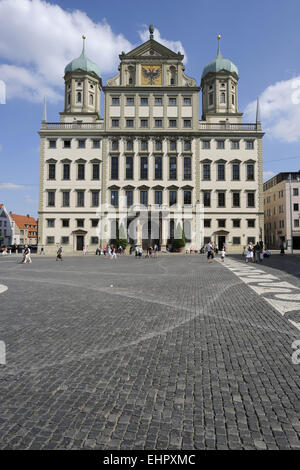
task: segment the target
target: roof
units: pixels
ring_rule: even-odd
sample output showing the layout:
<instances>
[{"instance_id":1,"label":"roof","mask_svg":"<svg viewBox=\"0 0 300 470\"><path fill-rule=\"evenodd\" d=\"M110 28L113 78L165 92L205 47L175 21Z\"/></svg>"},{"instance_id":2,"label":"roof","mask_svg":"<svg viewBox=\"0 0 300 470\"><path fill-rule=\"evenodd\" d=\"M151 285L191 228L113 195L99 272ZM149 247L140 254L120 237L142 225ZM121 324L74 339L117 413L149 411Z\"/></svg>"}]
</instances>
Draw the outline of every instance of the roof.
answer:
<instances>
[{"instance_id":1,"label":"roof","mask_svg":"<svg viewBox=\"0 0 300 470\"><path fill-rule=\"evenodd\" d=\"M30 225L37 226L38 223L37 220L32 217L25 216L16 214L10 213L10 215L20 230L21 229L26 229L25 225ZM33 228L32 228L31 230L38 230Z\"/></svg>"},{"instance_id":2,"label":"roof","mask_svg":"<svg viewBox=\"0 0 300 470\"><path fill-rule=\"evenodd\" d=\"M4 205L2 204L0 204L0 208L4 207Z\"/></svg>"},{"instance_id":3,"label":"roof","mask_svg":"<svg viewBox=\"0 0 300 470\"><path fill-rule=\"evenodd\" d=\"M204 67L201 78L203 78L209 73L216 73L222 70L223 70L227 71L231 73L235 73L238 77L238 69L236 65L229 59L224 58L221 53L220 48L220 43L218 43L218 50L216 58L212 61L210 62ZM220 39L219 36L218 39Z\"/></svg>"},{"instance_id":4,"label":"roof","mask_svg":"<svg viewBox=\"0 0 300 470\"><path fill-rule=\"evenodd\" d=\"M100 78L102 77L101 76L99 68L97 64L93 62L86 56L85 51L85 44L83 41L83 48L81 54L78 58L72 60L65 68L65 73L70 72L77 70L81 70L86 72L90 72L95 74Z\"/></svg>"}]
</instances>

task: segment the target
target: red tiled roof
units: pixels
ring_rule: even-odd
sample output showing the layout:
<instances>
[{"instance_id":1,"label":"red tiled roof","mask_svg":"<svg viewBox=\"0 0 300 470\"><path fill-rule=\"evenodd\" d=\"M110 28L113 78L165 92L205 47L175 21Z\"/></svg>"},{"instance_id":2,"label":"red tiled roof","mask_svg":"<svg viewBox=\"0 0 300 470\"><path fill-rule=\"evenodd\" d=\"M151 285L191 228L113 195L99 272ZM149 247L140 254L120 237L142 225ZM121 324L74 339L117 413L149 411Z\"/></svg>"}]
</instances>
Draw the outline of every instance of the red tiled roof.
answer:
<instances>
[{"instance_id":1,"label":"red tiled roof","mask_svg":"<svg viewBox=\"0 0 300 470\"><path fill-rule=\"evenodd\" d=\"M19 228L20 229L27 229L33 231L37 231L37 229L35 228L25 227L25 225L28 225L37 226L37 220L32 217L25 216L16 214L10 213L10 215L16 224Z\"/></svg>"}]
</instances>

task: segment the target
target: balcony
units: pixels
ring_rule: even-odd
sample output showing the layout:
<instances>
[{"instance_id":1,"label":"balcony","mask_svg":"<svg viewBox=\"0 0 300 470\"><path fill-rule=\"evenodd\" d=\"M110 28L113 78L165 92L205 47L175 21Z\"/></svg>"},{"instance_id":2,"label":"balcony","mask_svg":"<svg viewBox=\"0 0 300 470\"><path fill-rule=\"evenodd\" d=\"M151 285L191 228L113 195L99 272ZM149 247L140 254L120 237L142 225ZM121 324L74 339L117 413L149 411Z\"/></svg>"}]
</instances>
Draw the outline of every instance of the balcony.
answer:
<instances>
[{"instance_id":1,"label":"balcony","mask_svg":"<svg viewBox=\"0 0 300 470\"><path fill-rule=\"evenodd\" d=\"M211 131L217 130L224 131L261 131L261 124L259 123L211 123L199 122L199 130L206 130Z\"/></svg>"},{"instance_id":2,"label":"balcony","mask_svg":"<svg viewBox=\"0 0 300 470\"><path fill-rule=\"evenodd\" d=\"M41 129L42 130L103 130L104 128L104 123L102 122L84 123L73 122L69 123L53 122L42 122Z\"/></svg>"}]
</instances>

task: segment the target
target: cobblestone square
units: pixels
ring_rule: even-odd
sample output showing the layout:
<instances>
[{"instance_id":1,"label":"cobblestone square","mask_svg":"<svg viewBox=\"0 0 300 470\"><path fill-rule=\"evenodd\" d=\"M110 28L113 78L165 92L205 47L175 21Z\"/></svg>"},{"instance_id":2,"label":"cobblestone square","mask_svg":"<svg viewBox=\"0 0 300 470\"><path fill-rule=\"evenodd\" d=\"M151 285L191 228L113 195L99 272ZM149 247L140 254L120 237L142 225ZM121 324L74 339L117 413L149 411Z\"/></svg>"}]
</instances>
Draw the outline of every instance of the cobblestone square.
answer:
<instances>
[{"instance_id":1,"label":"cobblestone square","mask_svg":"<svg viewBox=\"0 0 300 470\"><path fill-rule=\"evenodd\" d=\"M123 256L114 261L101 256L69 256L60 263L49 257L34 257L31 265L20 265L13 256L0 259L0 284L7 286L7 290L0 293L0 340L6 344L6 365L0 365L0 449L296 449L300 449L299 378L300 365L292 363L292 342L300 339L299 310L286 315L272 306L268 293L262 295L243 279L238 270L246 266L236 257L228 257L224 264L216 260L209 265L204 255L163 255L156 259L136 259L132 256ZM280 257L274 257L261 265L246 267L261 271L295 287L294 303L299 305L299 257L280 270Z\"/></svg>"}]
</instances>

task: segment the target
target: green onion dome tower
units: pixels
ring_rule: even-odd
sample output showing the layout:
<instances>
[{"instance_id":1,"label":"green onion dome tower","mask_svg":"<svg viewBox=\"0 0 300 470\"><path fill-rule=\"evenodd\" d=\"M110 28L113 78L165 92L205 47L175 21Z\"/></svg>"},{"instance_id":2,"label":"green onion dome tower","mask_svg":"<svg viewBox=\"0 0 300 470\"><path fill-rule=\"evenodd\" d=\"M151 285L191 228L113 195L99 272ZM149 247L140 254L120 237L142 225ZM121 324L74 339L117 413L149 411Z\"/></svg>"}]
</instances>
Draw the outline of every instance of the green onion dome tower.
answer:
<instances>
[{"instance_id":1,"label":"green onion dome tower","mask_svg":"<svg viewBox=\"0 0 300 470\"><path fill-rule=\"evenodd\" d=\"M64 77L65 83L65 105L63 116L73 116L74 119L84 119L86 122L100 118L100 102L102 82L100 71L98 65L92 61L86 56L85 45L86 36L83 35L83 46L81 54L79 57L71 61L65 68L65 73Z\"/></svg>"},{"instance_id":2,"label":"green onion dome tower","mask_svg":"<svg viewBox=\"0 0 300 470\"><path fill-rule=\"evenodd\" d=\"M238 96L237 92L238 74L238 68L231 60L223 57L220 48L220 35L218 35L218 48L216 57L204 67L201 78L202 100L202 119L218 122L220 121L220 117L226 117L235 115L240 120L241 115L238 111Z\"/></svg>"}]
</instances>

